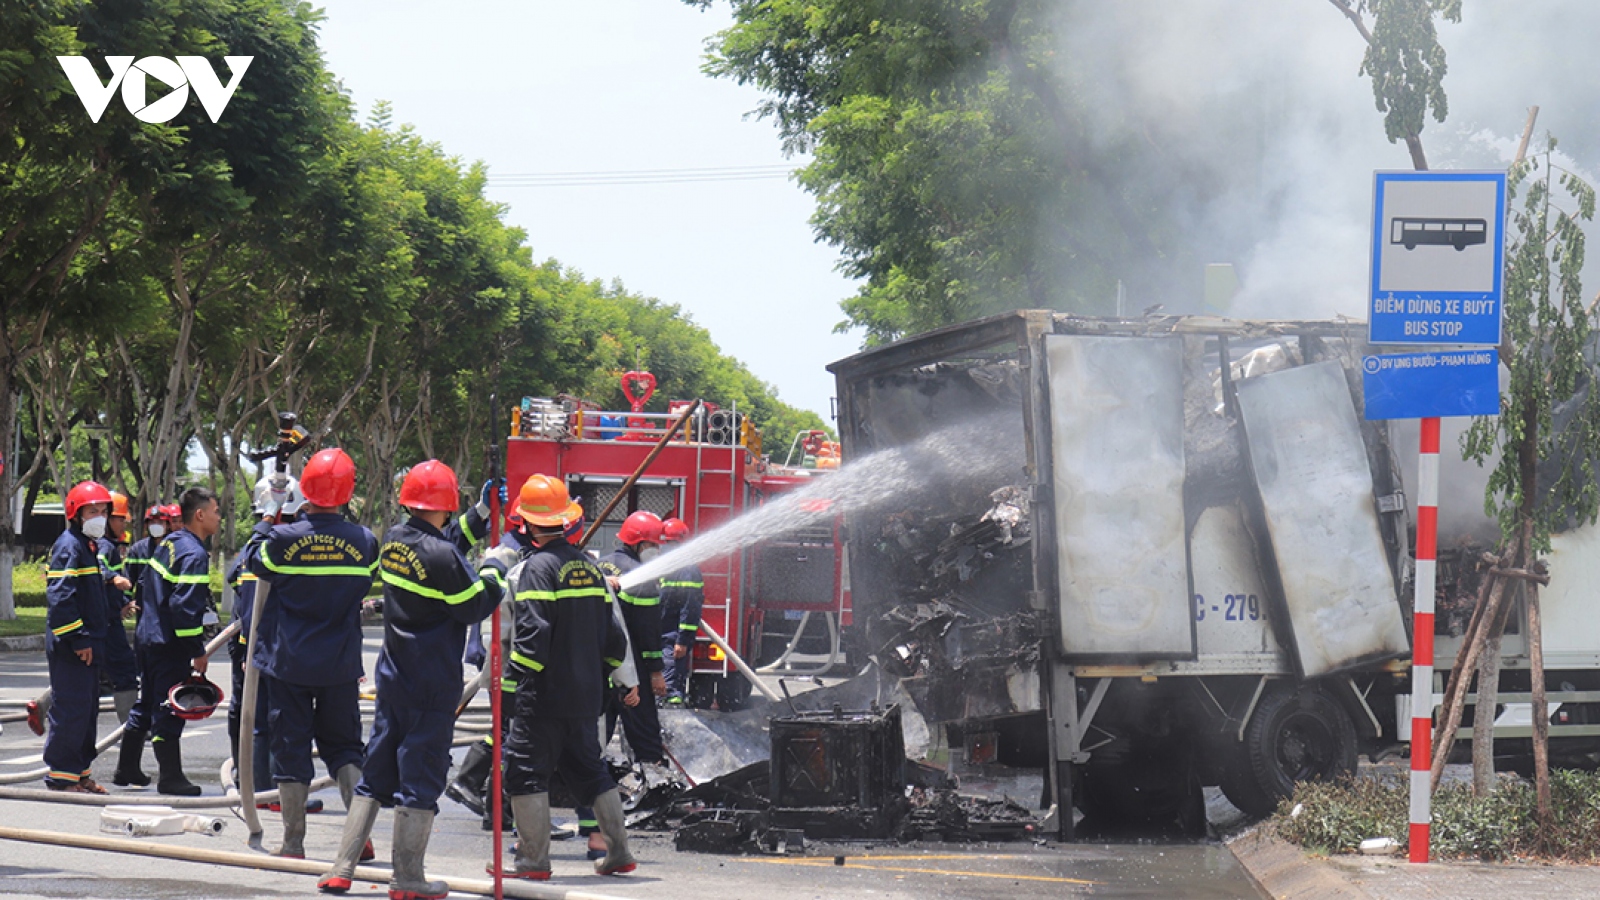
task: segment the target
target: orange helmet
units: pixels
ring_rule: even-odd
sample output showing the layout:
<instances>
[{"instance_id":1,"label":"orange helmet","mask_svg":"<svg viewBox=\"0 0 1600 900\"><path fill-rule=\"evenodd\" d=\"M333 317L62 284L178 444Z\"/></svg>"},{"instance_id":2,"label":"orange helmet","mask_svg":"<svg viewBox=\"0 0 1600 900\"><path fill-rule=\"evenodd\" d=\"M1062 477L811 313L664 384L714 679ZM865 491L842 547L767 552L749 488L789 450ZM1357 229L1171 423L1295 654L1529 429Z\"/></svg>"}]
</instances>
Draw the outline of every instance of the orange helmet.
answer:
<instances>
[{"instance_id":1,"label":"orange helmet","mask_svg":"<svg viewBox=\"0 0 1600 900\"><path fill-rule=\"evenodd\" d=\"M541 474L534 474L528 478L519 491L517 510L523 520L534 525L549 527L566 525L583 514L582 507L572 501L564 483L559 479Z\"/></svg>"},{"instance_id":2,"label":"orange helmet","mask_svg":"<svg viewBox=\"0 0 1600 900\"><path fill-rule=\"evenodd\" d=\"M353 461L341 448L328 448L318 452L306 463L300 478L300 491L307 501L319 507L331 508L341 506L348 502L353 494L355 483L355 466Z\"/></svg>"},{"instance_id":3,"label":"orange helmet","mask_svg":"<svg viewBox=\"0 0 1600 900\"><path fill-rule=\"evenodd\" d=\"M661 543L675 542L683 540L689 536L690 530L688 525L680 519L675 517L666 519L662 522Z\"/></svg>"},{"instance_id":4,"label":"orange helmet","mask_svg":"<svg viewBox=\"0 0 1600 900\"><path fill-rule=\"evenodd\" d=\"M659 543L662 536L663 522L656 513L642 510L629 515L624 521L618 533L618 538L623 544L634 545L642 542Z\"/></svg>"},{"instance_id":5,"label":"orange helmet","mask_svg":"<svg viewBox=\"0 0 1600 900\"><path fill-rule=\"evenodd\" d=\"M69 490L64 502L64 509L67 519L71 520L82 507L93 504L113 502L113 496L105 487L95 481L82 481Z\"/></svg>"},{"instance_id":6,"label":"orange helmet","mask_svg":"<svg viewBox=\"0 0 1600 900\"><path fill-rule=\"evenodd\" d=\"M409 509L452 512L457 509L459 502L459 488L456 476L451 468L438 460L428 460L410 468L402 483L399 496L400 505Z\"/></svg>"},{"instance_id":7,"label":"orange helmet","mask_svg":"<svg viewBox=\"0 0 1600 900\"><path fill-rule=\"evenodd\" d=\"M129 516L129 499L126 495L119 492L111 491L112 503L112 508L110 514L113 517L121 517L125 519Z\"/></svg>"}]
</instances>

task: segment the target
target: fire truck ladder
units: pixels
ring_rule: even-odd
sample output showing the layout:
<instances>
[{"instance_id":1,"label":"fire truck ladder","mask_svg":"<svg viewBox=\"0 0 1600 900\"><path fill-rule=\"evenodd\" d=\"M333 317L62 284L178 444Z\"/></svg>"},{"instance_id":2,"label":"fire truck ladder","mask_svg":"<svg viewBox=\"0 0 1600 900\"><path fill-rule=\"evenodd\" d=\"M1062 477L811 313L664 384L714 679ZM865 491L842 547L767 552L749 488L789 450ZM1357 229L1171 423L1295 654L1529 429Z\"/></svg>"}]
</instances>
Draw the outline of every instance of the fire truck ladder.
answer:
<instances>
[{"instance_id":1,"label":"fire truck ladder","mask_svg":"<svg viewBox=\"0 0 1600 900\"><path fill-rule=\"evenodd\" d=\"M706 454L706 443L696 442L695 470L702 476L721 476L727 478L727 503L707 503L702 501L705 485L705 477L701 478L697 487L696 502L697 530L704 529L704 510L715 510L721 513L717 525L731 521L736 511L735 492L739 487L737 475L738 454L742 449L737 434L733 434L733 442L728 449L728 469L708 469L703 467ZM724 613L723 630L728 633L724 640L735 641L739 632L735 629L744 627L742 621L736 623L732 600L732 573L731 569L724 574L725 592L720 605ZM724 674L730 674L733 670L730 660L723 658ZM737 407L733 406L735 417ZM748 648L743 648L745 653L749 652ZM689 676L693 677L693 667Z\"/></svg>"}]
</instances>

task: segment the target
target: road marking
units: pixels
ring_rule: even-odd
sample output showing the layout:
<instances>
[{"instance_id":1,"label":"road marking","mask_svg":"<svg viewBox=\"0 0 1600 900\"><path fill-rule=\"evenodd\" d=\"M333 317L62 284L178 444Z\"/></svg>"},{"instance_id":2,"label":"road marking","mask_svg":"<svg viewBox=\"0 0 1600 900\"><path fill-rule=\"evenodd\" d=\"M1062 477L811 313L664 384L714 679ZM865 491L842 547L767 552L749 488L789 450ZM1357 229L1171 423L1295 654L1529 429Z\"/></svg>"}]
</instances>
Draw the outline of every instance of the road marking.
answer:
<instances>
[{"instance_id":1,"label":"road marking","mask_svg":"<svg viewBox=\"0 0 1600 900\"><path fill-rule=\"evenodd\" d=\"M932 869L914 867L869 865L874 861L880 859L913 860L928 859L974 859L970 856L906 857L878 857L858 856L847 859L846 866L838 866L830 858L820 857L788 860L749 859L740 861L813 868L844 868L852 864L859 868L890 872L903 872L932 875L980 877L1094 886L1101 883L1093 881L1053 876L1044 876L959 870ZM1008 859L1024 857L999 857Z\"/></svg>"}]
</instances>

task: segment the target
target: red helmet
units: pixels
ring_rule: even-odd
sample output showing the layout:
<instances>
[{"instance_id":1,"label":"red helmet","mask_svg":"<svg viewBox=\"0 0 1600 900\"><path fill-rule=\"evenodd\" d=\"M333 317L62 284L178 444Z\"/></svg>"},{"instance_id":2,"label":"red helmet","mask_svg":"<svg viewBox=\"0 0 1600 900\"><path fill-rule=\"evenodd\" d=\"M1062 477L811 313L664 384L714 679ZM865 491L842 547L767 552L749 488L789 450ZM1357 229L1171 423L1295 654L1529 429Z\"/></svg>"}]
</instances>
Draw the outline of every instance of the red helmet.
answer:
<instances>
[{"instance_id":1,"label":"red helmet","mask_svg":"<svg viewBox=\"0 0 1600 900\"><path fill-rule=\"evenodd\" d=\"M163 517L168 520L175 523L181 521L182 517L181 506L177 504L166 504L159 507Z\"/></svg>"},{"instance_id":2,"label":"red helmet","mask_svg":"<svg viewBox=\"0 0 1600 900\"><path fill-rule=\"evenodd\" d=\"M453 512L459 505L459 487L455 473L445 464L437 460L429 460L412 467L404 478L400 489L399 500L400 505L409 509Z\"/></svg>"},{"instance_id":3,"label":"red helmet","mask_svg":"<svg viewBox=\"0 0 1600 900\"><path fill-rule=\"evenodd\" d=\"M152 505L144 512L143 521L147 523L155 520L167 518L166 506L158 505Z\"/></svg>"},{"instance_id":4,"label":"red helmet","mask_svg":"<svg viewBox=\"0 0 1600 900\"><path fill-rule=\"evenodd\" d=\"M331 508L341 506L348 502L353 494L355 483L355 466L353 461L341 448L328 448L318 452L306 463L300 478L300 491L309 503L322 507Z\"/></svg>"},{"instance_id":5,"label":"red helmet","mask_svg":"<svg viewBox=\"0 0 1600 900\"><path fill-rule=\"evenodd\" d=\"M661 542L665 543L681 541L687 538L690 532L689 526L679 518L666 518L662 523Z\"/></svg>"},{"instance_id":6,"label":"red helmet","mask_svg":"<svg viewBox=\"0 0 1600 900\"><path fill-rule=\"evenodd\" d=\"M109 490L97 482L91 481L83 481L71 488L67 494L64 503L66 518L72 520L81 508L87 505L99 503L112 503L113 498Z\"/></svg>"},{"instance_id":7,"label":"red helmet","mask_svg":"<svg viewBox=\"0 0 1600 900\"><path fill-rule=\"evenodd\" d=\"M208 718L223 701L224 697L222 689L202 675L196 673L174 685L169 691L167 699L164 705L173 715L181 719L192 721Z\"/></svg>"},{"instance_id":8,"label":"red helmet","mask_svg":"<svg viewBox=\"0 0 1600 900\"><path fill-rule=\"evenodd\" d=\"M658 515L650 511L642 510L629 515L624 521L618 533L618 538L623 544L632 545L644 542L659 543L662 536L663 523Z\"/></svg>"}]
</instances>

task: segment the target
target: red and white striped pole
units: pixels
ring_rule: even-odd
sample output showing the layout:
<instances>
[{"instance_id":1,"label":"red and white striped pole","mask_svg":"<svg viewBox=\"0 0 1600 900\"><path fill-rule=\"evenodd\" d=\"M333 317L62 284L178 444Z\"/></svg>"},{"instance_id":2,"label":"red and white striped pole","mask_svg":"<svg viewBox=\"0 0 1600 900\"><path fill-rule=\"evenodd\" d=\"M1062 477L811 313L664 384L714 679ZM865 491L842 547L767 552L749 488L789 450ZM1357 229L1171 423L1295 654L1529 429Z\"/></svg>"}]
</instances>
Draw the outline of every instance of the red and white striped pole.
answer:
<instances>
[{"instance_id":1,"label":"red and white striped pole","mask_svg":"<svg viewBox=\"0 0 1600 900\"><path fill-rule=\"evenodd\" d=\"M1440 418L1421 418L1413 615L1412 709L1409 859L1411 863L1428 863L1430 851L1432 734L1437 521L1440 434Z\"/></svg>"}]
</instances>

